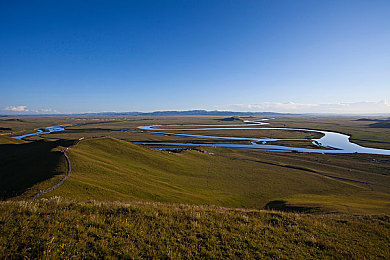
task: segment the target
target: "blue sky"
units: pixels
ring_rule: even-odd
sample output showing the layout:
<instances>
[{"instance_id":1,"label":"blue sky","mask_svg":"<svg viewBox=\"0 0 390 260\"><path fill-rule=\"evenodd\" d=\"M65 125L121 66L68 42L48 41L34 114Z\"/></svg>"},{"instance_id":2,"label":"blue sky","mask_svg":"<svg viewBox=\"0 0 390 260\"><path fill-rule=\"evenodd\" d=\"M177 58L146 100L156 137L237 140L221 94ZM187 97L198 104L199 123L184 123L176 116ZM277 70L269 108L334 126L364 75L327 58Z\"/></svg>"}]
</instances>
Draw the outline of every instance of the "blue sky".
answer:
<instances>
[{"instance_id":1,"label":"blue sky","mask_svg":"<svg viewBox=\"0 0 390 260\"><path fill-rule=\"evenodd\" d=\"M197 1L193 0L171 1L53 1L44 1L0 1L0 113L77 112L178 110L194 109L293 112L376 113L390 113L390 1L276 1Z\"/></svg>"}]
</instances>

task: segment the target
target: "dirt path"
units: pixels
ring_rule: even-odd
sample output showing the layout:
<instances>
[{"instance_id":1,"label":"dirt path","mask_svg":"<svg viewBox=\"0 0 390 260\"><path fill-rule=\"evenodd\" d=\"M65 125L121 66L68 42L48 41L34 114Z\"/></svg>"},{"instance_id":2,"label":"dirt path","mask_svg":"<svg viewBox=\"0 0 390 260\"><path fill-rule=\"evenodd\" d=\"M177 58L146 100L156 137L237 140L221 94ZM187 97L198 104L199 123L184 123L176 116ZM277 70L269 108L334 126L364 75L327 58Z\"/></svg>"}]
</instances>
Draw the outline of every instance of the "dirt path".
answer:
<instances>
[{"instance_id":1,"label":"dirt path","mask_svg":"<svg viewBox=\"0 0 390 260\"><path fill-rule=\"evenodd\" d=\"M33 197L34 199L38 198L42 195L52 191L60 186L66 179L70 177L71 169L71 163L67 153L69 151L70 147L68 147L61 151L64 155L66 159L67 163L67 169L68 167L67 175L62 179L55 185L45 190L42 190ZM85 139L83 138L78 140L75 144L71 146L72 148L78 145L80 142L92 139L97 139L96 137L92 137L92 138Z\"/></svg>"},{"instance_id":2,"label":"dirt path","mask_svg":"<svg viewBox=\"0 0 390 260\"><path fill-rule=\"evenodd\" d=\"M67 148L66 150L63 150L62 152L64 155L66 159L68 168L67 175L59 182L55 185L48 189L44 190L42 190L33 197L35 199L39 197L44 194L49 192L52 191L60 186L66 179L70 177L71 169L71 165L70 160L66 152L67 152Z\"/></svg>"}]
</instances>

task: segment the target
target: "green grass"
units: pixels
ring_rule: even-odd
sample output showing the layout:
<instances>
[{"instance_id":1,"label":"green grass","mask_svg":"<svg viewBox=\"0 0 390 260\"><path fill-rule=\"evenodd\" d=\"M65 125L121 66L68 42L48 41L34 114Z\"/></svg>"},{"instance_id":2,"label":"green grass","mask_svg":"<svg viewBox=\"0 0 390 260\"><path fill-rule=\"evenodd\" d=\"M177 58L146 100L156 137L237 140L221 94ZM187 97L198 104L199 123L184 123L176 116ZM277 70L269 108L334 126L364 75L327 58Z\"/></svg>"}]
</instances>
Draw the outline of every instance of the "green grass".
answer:
<instances>
[{"instance_id":1,"label":"green grass","mask_svg":"<svg viewBox=\"0 0 390 260\"><path fill-rule=\"evenodd\" d=\"M71 177L58 189L46 196L59 195L77 199L138 200L202 204L253 208L262 208L274 200L283 200L289 205L297 204L304 205L304 195L308 198L312 195L316 198L317 203L310 197L307 204L308 208L320 208L324 211L371 213L389 212L389 189L320 177L311 171L380 184L390 185L389 177L390 167L386 156L354 155L320 155L281 153L238 151L227 149L214 149L220 155L212 156L196 152L185 152L178 154L156 151L117 140L102 139L84 142L69 152L73 168ZM82 125L70 127L68 131L28 138L41 141L28 144L3 146L0 166L3 189L9 194L3 198L22 194L22 198L28 198L41 189L45 189L55 184L62 177L66 167L63 156L54 150L60 143L62 137L71 141L81 137L112 136L131 141L181 141L205 141L172 136L168 137L139 133L124 133L121 129L136 129L138 125L157 124L203 124L218 123L213 117L182 117L154 118L150 120L129 117L127 118L110 118L95 120L91 118L30 118L19 121L8 121L13 124L31 124L35 127L55 124L56 122L83 123ZM272 126L286 126L280 123L285 122L287 126L332 129L348 127L359 131L365 124L354 119L326 118L313 119L301 118L282 118L272 120ZM332 195L339 198L332 203L324 203L324 199ZM2 136L3 142L20 142L16 140ZM349 200L356 197L360 203L350 205ZM383 129L372 130L387 133ZM54 140L49 142L41 140Z\"/></svg>"},{"instance_id":2,"label":"green grass","mask_svg":"<svg viewBox=\"0 0 390 260\"><path fill-rule=\"evenodd\" d=\"M134 202L129 203L79 202L54 197L48 200L7 202L0 202L0 259L17 258L49 258L54 259L75 257L80 258L168 258L172 259L185 258L229 259L258 258L284 258L311 259L315 258L356 259L390 258L390 220L388 216L314 215L299 214L190 205Z\"/></svg>"},{"instance_id":3,"label":"green grass","mask_svg":"<svg viewBox=\"0 0 390 260\"><path fill-rule=\"evenodd\" d=\"M26 142L22 140L20 140L6 136L4 136L0 135L0 145L5 144L21 144Z\"/></svg>"},{"instance_id":4,"label":"green grass","mask_svg":"<svg viewBox=\"0 0 390 260\"><path fill-rule=\"evenodd\" d=\"M45 196L57 195L78 200L137 200L216 205L234 207L263 208L272 200L287 200L295 196L305 194L321 196L327 196L334 195L348 202L352 196L363 199L367 203L357 204L353 207L348 207L348 212L371 213L389 213L389 189L372 187L351 182L337 180L321 176L309 171L304 167L318 167L314 165L308 165L299 161L300 154L287 159L285 153L276 156L272 153L251 153L226 149L213 149L219 155L210 155L194 151L187 151L180 153L172 153L154 150L130 143L110 138L103 138L84 141L70 150L69 155L72 165L71 177L57 189ZM312 208L312 198L307 209L316 208L323 212L344 212L344 208L340 204L323 203L320 198L317 204ZM355 177L354 172L343 174L344 168L339 166L329 170L318 168L319 171L337 176ZM364 172L360 176L361 180L380 181L388 177L377 174ZM292 163L302 167L290 168L288 163ZM365 204L380 205L371 208ZM283 160L285 164L278 164L277 160ZM340 165L346 164L341 161ZM345 160L350 162L351 158Z\"/></svg>"},{"instance_id":5,"label":"green grass","mask_svg":"<svg viewBox=\"0 0 390 260\"><path fill-rule=\"evenodd\" d=\"M350 140L353 142L364 146L376 148L390 149L390 128L378 128L370 126L375 122L369 121L359 121L360 117L313 117L298 116L294 117L280 117L270 121L271 125L275 127L286 127L299 128L316 129L334 131L346 134L351 136Z\"/></svg>"},{"instance_id":6,"label":"green grass","mask_svg":"<svg viewBox=\"0 0 390 260\"><path fill-rule=\"evenodd\" d=\"M167 132L169 132L184 134L207 135L210 136L225 136L229 137L231 136L249 138L258 138L265 137L279 139L277 138L286 139L317 139L321 138L324 134L313 132L298 131L280 130L262 130L261 127L252 126L260 129L240 129L234 130L230 129L224 130L204 130L200 131L192 130L187 130L183 131L177 130L171 130Z\"/></svg>"}]
</instances>

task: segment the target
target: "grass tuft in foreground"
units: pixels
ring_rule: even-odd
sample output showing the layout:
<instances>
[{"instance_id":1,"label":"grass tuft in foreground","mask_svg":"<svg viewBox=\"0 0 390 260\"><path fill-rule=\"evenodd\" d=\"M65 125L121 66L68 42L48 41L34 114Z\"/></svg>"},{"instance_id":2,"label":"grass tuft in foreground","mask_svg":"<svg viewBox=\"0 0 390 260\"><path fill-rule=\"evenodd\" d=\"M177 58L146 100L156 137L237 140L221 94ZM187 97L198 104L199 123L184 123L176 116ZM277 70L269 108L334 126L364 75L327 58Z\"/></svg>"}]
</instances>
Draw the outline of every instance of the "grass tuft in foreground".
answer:
<instances>
[{"instance_id":1,"label":"grass tuft in foreground","mask_svg":"<svg viewBox=\"0 0 390 260\"><path fill-rule=\"evenodd\" d=\"M252 210L223 208L210 206L196 206L147 202L132 202L128 204L115 202L80 202L55 197L36 201L8 201L0 203L0 259L17 258L68 258L72 257L87 258L113 257L118 258L186 258L192 257L203 258L300 258L390 258L390 218L385 215L373 216L311 215Z\"/></svg>"}]
</instances>

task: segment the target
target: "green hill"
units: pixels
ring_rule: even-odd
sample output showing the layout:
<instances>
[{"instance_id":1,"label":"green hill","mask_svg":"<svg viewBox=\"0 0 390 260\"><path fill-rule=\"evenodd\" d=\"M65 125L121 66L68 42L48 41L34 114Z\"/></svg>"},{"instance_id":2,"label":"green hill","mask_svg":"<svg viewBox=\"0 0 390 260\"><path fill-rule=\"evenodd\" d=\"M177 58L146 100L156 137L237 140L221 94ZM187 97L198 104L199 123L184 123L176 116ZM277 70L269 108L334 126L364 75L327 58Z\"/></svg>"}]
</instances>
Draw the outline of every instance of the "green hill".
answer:
<instances>
[{"instance_id":1,"label":"green hill","mask_svg":"<svg viewBox=\"0 0 390 260\"><path fill-rule=\"evenodd\" d=\"M58 146L68 146L74 142L68 141L47 141L27 142L3 136L1 136L0 141L0 199L8 199L16 196L31 197L41 189L49 187L58 181L66 171L66 166L64 156L59 152L54 150Z\"/></svg>"},{"instance_id":2,"label":"green hill","mask_svg":"<svg viewBox=\"0 0 390 260\"><path fill-rule=\"evenodd\" d=\"M2 135L0 135L0 145L5 144L21 144L26 142L22 140L21 140L6 136Z\"/></svg>"},{"instance_id":3,"label":"green hill","mask_svg":"<svg viewBox=\"0 0 390 260\"><path fill-rule=\"evenodd\" d=\"M211 155L197 151L187 151L176 153L154 150L130 143L110 138L102 138L84 141L69 151L72 168L71 177L64 182L59 188L45 195L49 197L55 195L81 200L136 200L216 205L234 207L261 208L274 205L274 201L281 201L286 204L285 209L309 212L316 212L377 213L389 212L388 193L381 191L373 191L371 186L321 176L301 168L281 167L275 164L262 164L252 160L241 160L224 156ZM279 202L276 208L282 209Z\"/></svg>"}]
</instances>

